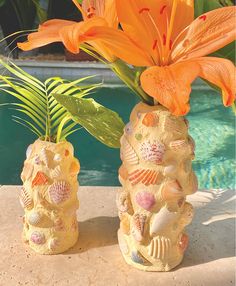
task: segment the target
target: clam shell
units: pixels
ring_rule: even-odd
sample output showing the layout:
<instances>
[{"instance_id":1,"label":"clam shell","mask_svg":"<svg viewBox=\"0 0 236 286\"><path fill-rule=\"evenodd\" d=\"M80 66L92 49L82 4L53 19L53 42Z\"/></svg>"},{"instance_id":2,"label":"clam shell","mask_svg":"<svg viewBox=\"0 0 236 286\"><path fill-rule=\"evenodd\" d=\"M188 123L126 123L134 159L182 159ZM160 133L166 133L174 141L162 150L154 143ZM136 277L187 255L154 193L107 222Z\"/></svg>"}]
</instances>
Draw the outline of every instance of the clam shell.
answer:
<instances>
[{"instance_id":1,"label":"clam shell","mask_svg":"<svg viewBox=\"0 0 236 286\"><path fill-rule=\"evenodd\" d=\"M42 221L42 215L41 217L40 213L34 211L32 212L28 215L28 220L29 224L36 226Z\"/></svg>"},{"instance_id":2,"label":"clam shell","mask_svg":"<svg viewBox=\"0 0 236 286\"><path fill-rule=\"evenodd\" d=\"M163 177L162 173L159 172L154 170L146 169L138 169L129 174L129 180L133 186L139 183L141 183L147 186L152 185L157 185L161 183L164 177Z\"/></svg>"},{"instance_id":3,"label":"clam shell","mask_svg":"<svg viewBox=\"0 0 236 286\"><path fill-rule=\"evenodd\" d=\"M26 152L26 158L29 159L32 153L32 144L28 146Z\"/></svg>"},{"instance_id":4,"label":"clam shell","mask_svg":"<svg viewBox=\"0 0 236 286\"><path fill-rule=\"evenodd\" d=\"M143 240L143 236L146 220L147 219L146 215L137 213L132 217L132 223L131 232L136 241L141 242Z\"/></svg>"},{"instance_id":5,"label":"clam shell","mask_svg":"<svg viewBox=\"0 0 236 286\"><path fill-rule=\"evenodd\" d=\"M163 259L161 260L167 259L170 253L171 247L171 242L169 238L157 236L158 237L156 237L152 239L150 244L148 247L148 254L155 259Z\"/></svg>"},{"instance_id":6,"label":"clam shell","mask_svg":"<svg viewBox=\"0 0 236 286\"><path fill-rule=\"evenodd\" d=\"M142 121L142 124L148 127L153 127L157 126L159 122L159 118L157 114L153 112L148 112L150 113L147 113L144 117Z\"/></svg>"},{"instance_id":7,"label":"clam shell","mask_svg":"<svg viewBox=\"0 0 236 286\"><path fill-rule=\"evenodd\" d=\"M157 234L164 229L175 222L179 217L180 216L179 213L175 212L171 212L165 207L164 207L156 214L155 214L152 222L150 228L150 235L153 236Z\"/></svg>"},{"instance_id":8,"label":"clam shell","mask_svg":"<svg viewBox=\"0 0 236 286\"><path fill-rule=\"evenodd\" d=\"M69 184L65 181L58 181L56 182L50 186L48 191L49 193L50 199L53 203L58 204L62 203L69 199L71 195L71 188Z\"/></svg>"},{"instance_id":9,"label":"clam shell","mask_svg":"<svg viewBox=\"0 0 236 286\"><path fill-rule=\"evenodd\" d=\"M51 238L48 243L48 246L51 251L53 251L57 249L59 245L59 240L56 238Z\"/></svg>"},{"instance_id":10,"label":"clam shell","mask_svg":"<svg viewBox=\"0 0 236 286\"><path fill-rule=\"evenodd\" d=\"M45 242L45 238L44 234L38 231L34 231L31 235L30 240L36 244L41 245L39 244L44 244Z\"/></svg>"},{"instance_id":11,"label":"clam shell","mask_svg":"<svg viewBox=\"0 0 236 286\"><path fill-rule=\"evenodd\" d=\"M185 140L178 140L170 142L170 145L169 145L172 150L177 151L185 151L187 150L189 146L187 141Z\"/></svg>"},{"instance_id":12,"label":"clam shell","mask_svg":"<svg viewBox=\"0 0 236 286\"><path fill-rule=\"evenodd\" d=\"M133 148L125 137L122 137L121 142L121 159L126 163L132 165L137 165L139 163L139 159L137 154Z\"/></svg>"},{"instance_id":13,"label":"clam shell","mask_svg":"<svg viewBox=\"0 0 236 286\"><path fill-rule=\"evenodd\" d=\"M184 196L183 190L182 189L178 182L179 181L173 180L172 181L168 181L163 184L161 188L160 193L161 200L165 201L166 200L178 199Z\"/></svg>"},{"instance_id":14,"label":"clam shell","mask_svg":"<svg viewBox=\"0 0 236 286\"><path fill-rule=\"evenodd\" d=\"M32 182L32 188L36 186L47 185L49 181L47 176L45 175L46 174L40 171L38 171Z\"/></svg>"},{"instance_id":15,"label":"clam shell","mask_svg":"<svg viewBox=\"0 0 236 286\"><path fill-rule=\"evenodd\" d=\"M142 191L143 192L138 192L135 197L136 201L138 205L146 210L151 210L151 209L155 203L155 198L153 194L148 192Z\"/></svg>"},{"instance_id":16,"label":"clam shell","mask_svg":"<svg viewBox=\"0 0 236 286\"><path fill-rule=\"evenodd\" d=\"M127 253L128 255L129 250L128 246L121 232L119 230L118 232L118 241L121 252L126 255Z\"/></svg>"},{"instance_id":17,"label":"clam shell","mask_svg":"<svg viewBox=\"0 0 236 286\"><path fill-rule=\"evenodd\" d=\"M26 190L27 189L23 188L21 189L20 198L20 202L23 208L25 208L29 210L33 208L33 201L30 195Z\"/></svg>"},{"instance_id":18,"label":"clam shell","mask_svg":"<svg viewBox=\"0 0 236 286\"><path fill-rule=\"evenodd\" d=\"M163 161L163 159L165 151L165 147L162 143L155 141L151 143L149 140L148 142L146 142L142 143L140 150L141 151L142 159L146 161L152 162L156 164L161 164Z\"/></svg>"},{"instance_id":19,"label":"clam shell","mask_svg":"<svg viewBox=\"0 0 236 286\"><path fill-rule=\"evenodd\" d=\"M189 238L187 234L183 233L180 238L178 245L181 252L184 253L188 246L189 240Z\"/></svg>"},{"instance_id":20,"label":"clam shell","mask_svg":"<svg viewBox=\"0 0 236 286\"><path fill-rule=\"evenodd\" d=\"M127 212L129 210L130 204L129 194L128 193L124 191L125 192L118 192L116 196L116 203L117 207L120 212Z\"/></svg>"}]
</instances>

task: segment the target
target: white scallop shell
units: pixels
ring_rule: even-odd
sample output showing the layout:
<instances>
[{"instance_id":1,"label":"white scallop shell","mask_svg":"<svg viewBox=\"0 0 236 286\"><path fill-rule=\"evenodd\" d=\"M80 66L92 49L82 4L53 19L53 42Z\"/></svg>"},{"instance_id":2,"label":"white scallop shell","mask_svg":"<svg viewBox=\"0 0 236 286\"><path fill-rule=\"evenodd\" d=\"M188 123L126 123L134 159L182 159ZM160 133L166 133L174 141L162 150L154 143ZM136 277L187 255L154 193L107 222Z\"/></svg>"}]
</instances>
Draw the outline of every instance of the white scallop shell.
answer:
<instances>
[{"instance_id":1,"label":"white scallop shell","mask_svg":"<svg viewBox=\"0 0 236 286\"><path fill-rule=\"evenodd\" d=\"M156 164L161 164L163 160L163 158L165 151L165 146L161 143L155 140L152 143L149 141L142 143L140 150L142 155L142 159L146 161L152 162Z\"/></svg>"},{"instance_id":2,"label":"white scallop shell","mask_svg":"<svg viewBox=\"0 0 236 286\"><path fill-rule=\"evenodd\" d=\"M31 212L28 216L28 220L29 224L34 225L35 225L35 226L39 224L42 219L42 216L37 212Z\"/></svg>"},{"instance_id":3,"label":"white scallop shell","mask_svg":"<svg viewBox=\"0 0 236 286\"><path fill-rule=\"evenodd\" d=\"M23 208L25 208L29 210L33 208L33 201L30 195L26 190L25 188L22 188L20 195L20 202Z\"/></svg>"},{"instance_id":4,"label":"white scallop shell","mask_svg":"<svg viewBox=\"0 0 236 286\"><path fill-rule=\"evenodd\" d=\"M132 223L131 232L136 241L141 242L143 239L144 230L147 216L143 214L136 213L132 218Z\"/></svg>"},{"instance_id":5,"label":"white scallop shell","mask_svg":"<svg viewBox=\"0 0 236 286\"><path fill-rule=\"evenodd\" d=\"M71 188L69 184L65 181L58 181L56 182L50 186L49 190L48 190L51 201L56 204L59 204L68 200L71 194Z\"/></svg>"},{"instance_id":6,"label":"white scallop shell","mask_svg":"<svg viewBox=\"0 0 236 286\"><path fill-rule=\"evenodd\" d=\"M43 148L40 153L42 161L44 162L47 167L48 167L49 163L48 155L46 149L47 148Z\"/></svg>"},{"instance_id":7,"label":"white scallop shell","mask_svg":"<svg viewBox=\"0 0 236 286\"><path fill-rule=\"evenodd\" d=\"M164 207L155 215L150 227L150 235L152 236L163 230L163 229L176 221L180 215L179 213L175 212L171 212L165 207Z\"/></svg>"},{"instance_id":8,"label":"white scallop shell","mask_svg":"<svg viewBox=\"0 0 236 286\"><path fill-rule=\"evenodd\" d=\"M121 159L128 164L133 165L137 165L139 163L139 159L137 154L126 138L123 136L121 140Z\"/></svg>"},{"instance_id":9,"label":"white scallop shell","mask_svg":"<svg viewBox=\"0 0 236 286\"><path fill-rule=\"evenodd\" d=\"M61 168L59 165L55 167L51 173L53 178L57 178L61 176L62 173Z\"/></svg>"},{"instance_id":10,"label":"white scallop shell","mask_svg":"<svg viewBox=\"0 0 236 286\"><path fill-rule=\"evenodd\" d=\"M148 254L155 259L163 259L161 260L167 259L170 253L171 247L171 242L169 238L157 236L158 237L153 238L148 248Z\"/></svg>"}]
</instances>

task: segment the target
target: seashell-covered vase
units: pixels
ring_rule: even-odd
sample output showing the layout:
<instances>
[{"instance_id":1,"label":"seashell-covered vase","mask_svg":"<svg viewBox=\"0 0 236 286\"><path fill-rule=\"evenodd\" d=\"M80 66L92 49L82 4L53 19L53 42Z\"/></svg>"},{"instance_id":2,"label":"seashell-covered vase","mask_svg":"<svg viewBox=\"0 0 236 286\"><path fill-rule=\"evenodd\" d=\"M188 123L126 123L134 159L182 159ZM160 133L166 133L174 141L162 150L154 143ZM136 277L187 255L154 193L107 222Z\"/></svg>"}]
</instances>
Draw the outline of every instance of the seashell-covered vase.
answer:
<instances>
[{"instance_id":1,"label":"seashell-covered vase","mask_svg":"<svg viewBox=\"0 0 236 286\"><path fill-rule=\"evenodd\" d=\"M74 152L73 147L69 142L65 141L58 143L54 143L38 140L28 147L26 154L26 158L21 176L23 183L23 187L20 194L20 202L24 210L23 225L24 223L23 234L23 240L36 252L42 254L56 254L64 252L73 246L78 241L78 226L76 212L79 206L79 202L77 197L78 185L77 177L80 167L79 161L74 157Z\"/></svg>"},{"instance_id":2,"label":"seashell-covered vase","mask_svg":"<svg viewBox=\"0 0 236 286\"><path fill-rule=\"evenodd\" d=\"M194 157L194 142L188 133L188 121L183 117L175 117L166 109L160 105L150 106L140 102L133 110L130 117L130 122L126 125L124 133L121 139L121 156L122 164L119 170L119 179L123 187L117 194L117 204L120 220L120 228L118 232L119 245L124 258L128 264L145 271L168 271L180 264L188 244L188 236L185 231L185 227L191 222L193 215L193 206L186 201L186 196L192 194L197 191L198 185L196 176L192 169L192 161Z\"/></svg>"}]
</instances>

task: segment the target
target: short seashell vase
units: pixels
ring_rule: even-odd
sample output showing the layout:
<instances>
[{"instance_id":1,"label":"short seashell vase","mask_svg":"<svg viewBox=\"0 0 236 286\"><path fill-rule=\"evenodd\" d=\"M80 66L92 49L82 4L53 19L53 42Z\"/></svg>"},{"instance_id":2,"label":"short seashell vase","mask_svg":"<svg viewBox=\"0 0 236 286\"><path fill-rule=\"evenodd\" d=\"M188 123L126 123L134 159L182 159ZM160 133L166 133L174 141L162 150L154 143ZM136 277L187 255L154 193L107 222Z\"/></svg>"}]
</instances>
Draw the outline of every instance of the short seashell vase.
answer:
<instances>
[{"instance_id":1,"label":"short seashell vase","mask_svg":"<svg viewBox=\"0 0 236 286\"><path fill-rule=\"evenodd\" d=\"M45 141L38 140L28 147L26 154L26 158L21 176L23 183L23 187L20 194L20 201L25 213L23 219L24 228L23 229L23 238L24 242L29 244L30 248L36 252L42 254L56 254L64 252L73 246L78 241L78 226L76 212L79 206L79 202L77 197L78 185L77 177L80 167L79 161L74 157L74 151L73 147L69 142L65 141L56 144Z\"/></svg>"},{"instance_id":2,"label":"short seashell vase","mask_svg":"<svg viewBox=\"0 0 236 286\"><path fill-rule=\"evenodd\" d=\"M198 184L196 176L192 169L192 163L195 147L193 139L188 135L188 121L183 117L175 117L166 109L160 105L150 106L140 102L133 110L130 117L130 122L126 125L124 133L121 139L121 156L122 164L119 170L119 179L123 187L117 194L117 204L120 220L120 228L118 232L119 245L124 258L128 264L145 271L168 271L180 264L188 244L188 236L185 231L185 226L191 222L193 215L193 206L186 201L186 196L192 194L198 190Z\"/></svg>"}]
</instances>

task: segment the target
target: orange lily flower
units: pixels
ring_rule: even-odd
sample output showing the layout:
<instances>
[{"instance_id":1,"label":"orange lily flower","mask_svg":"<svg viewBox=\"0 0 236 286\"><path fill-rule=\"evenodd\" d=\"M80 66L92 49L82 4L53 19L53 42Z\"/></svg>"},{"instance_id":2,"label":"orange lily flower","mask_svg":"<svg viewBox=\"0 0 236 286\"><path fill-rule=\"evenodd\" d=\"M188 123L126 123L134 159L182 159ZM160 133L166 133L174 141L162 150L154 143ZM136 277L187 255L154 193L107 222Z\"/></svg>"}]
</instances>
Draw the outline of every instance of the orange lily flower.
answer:
<instances>
[{"instance_id":1,"label":"orange lily flower","mask_svg":"<svg viewBox=\"0 0 236 286\"><path fill-rule=\"evenodd\" d=\"M191 90L191 84L198 76L209 81L222 89L223 101L224 105L228 106L232 105L235 99L235 67L229 60L204 56L214 52L233 41L236 35L235 16L236 12L235 7L229 7L217 9L200 16L194 20L194 0L132 0L124 2L123 0L116 0L117 14L122 27L123 31L119 31L108 27L94 27L89 30L83 36L85 41L90 41L94 39L101 39L105 46L118 57L132 65L139 66L150 66L142 74L140 78L141 84L144 91L158 102L169 109L175 115L184 115L189 112L190 108L189 103L189 98Z\"/></svg>"},{"instance_id":2,"label":"orange lily flower","mask_svg":"<svg viewBox=\"0 0 236 286\"><path fill-rule=\"evenodd\" d=\"M40 25L37 32L31 33L28 37L28 41L24 43L18 43L19 48L25 51L31 50L35 48L41 47L48 44L56 42L62 42L69 51L76 54L80 52L80 45L83 40L84 39L80 40L81 35L85 34L87 30L93 27L97 26L101 26L117 28L118 26L118 20L114 0L84 0L81 6L76 0L72 0L82 14L83 18L83 21L79 22L57 19L49 20ZM95 40L90 42L94 49L96 51L110 62L116 61L116 57L98 40Z\"/></svg>"}]
</instances>

